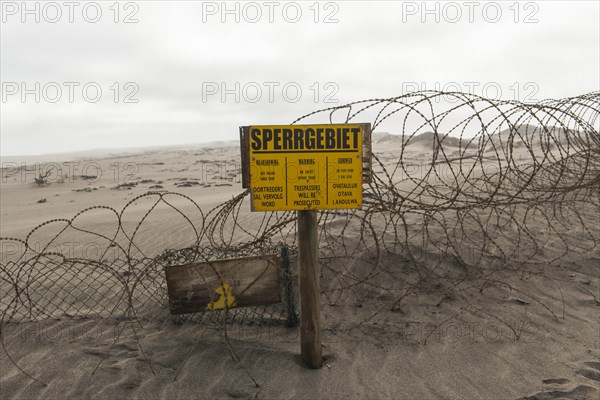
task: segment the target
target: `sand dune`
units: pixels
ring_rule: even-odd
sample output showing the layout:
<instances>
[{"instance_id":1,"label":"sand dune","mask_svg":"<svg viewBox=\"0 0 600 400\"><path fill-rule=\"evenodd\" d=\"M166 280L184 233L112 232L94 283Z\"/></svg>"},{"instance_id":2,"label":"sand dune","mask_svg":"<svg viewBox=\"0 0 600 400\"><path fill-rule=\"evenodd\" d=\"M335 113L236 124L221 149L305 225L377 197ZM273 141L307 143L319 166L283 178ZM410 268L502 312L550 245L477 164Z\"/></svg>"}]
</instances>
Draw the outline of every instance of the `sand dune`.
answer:
<instances>
[{"instance_id":1,"label":"sand dune","mask_svg":"<svg viewBox=\"0 0 600 400\"><path fill-rule=\"evenodd\" d=\"M11 359L38 382L21 372L2 350L0 361L0 393L2 398L155 398L159 399L216 398L272 399L276 398L503 399L597 399L600 388L600 344L598 312L600 283L597 251L580 231L564 232L574 254L570 264L493 271L497 286L481 284L489 271L469 271L455 259L437 259L433 270L413 265L404 255L407 249L389 247L377 254L354 234L359 231L340 214L332 214L323 223L330 237L321 236L324 254L322 283L323 341L326 366L317 371L307 369L299 358L299 330L280 324L261 326L234 323L226 327L230 343L240 361L233 361L227 344L222 340L223 327L215 323L177 322L164 309L134 321L105 318L68 317L70 311L34 322L12 322L2 326L2 337ZM191 198L202 210L182 196L172 200L199 227L211 209L241 193L239 148L232 145L187 149L167 149L80 159L76 174L64 175L69 167L54 159L64 170L47 185L39 186L18 166L3 169L1 236L24 238L32 228L51 218L71 218L77 211L103 204L119 212L130 202L122 216L123 229L129 236L116 239L124 248L135 231L136 257L155 257L167 249L180 249L194 244L193 228L173 208L161 203L138 230L137 225L155 201L150 197L135 198L149 191L175 191ZM246 230L234 229L230 221L223 225L224 236L235 242L245 242L264 222L265 215L250 212L245 202L237 223ZM76 230L61 236L51 248L75 257L94 257L83 245L95 240ZM389 170L394 168L403 139L387 134L374 135L374 149ZM77 225L111 236L115 215L109 208L83 213ZM431 134L423 134L404 150L404 161L431 164ZM29 239L42 247L63 227L59 221L39 228ZM547 246L541 253L550 260L562 248L554 236L547 232ZM410 232L421 236L419 216L407 215ZM339 282L343 278L359 280L367 276L369 285L356 285L348 289ZM3 264L19 256L18 249L2 247ZM85 305L88 297L71 289L72 303ZM98 288L96 301L118 295ZM446 149L457 149L455 137L443 141ZM547 230L543 222L534 222L541 239ZM456 280L466 281L459 292L450 290ZM294 236L294 230L280 233L281 241ZM375 226L382 230L386 221L373 219ZM471 245L465 238L463 250L466 258ZM380 268L373 272L372 263L376 255ZM430 235L444 236L432 225ZM434 249L422 259L438 257Z\"/></svg>"}]
</instances>

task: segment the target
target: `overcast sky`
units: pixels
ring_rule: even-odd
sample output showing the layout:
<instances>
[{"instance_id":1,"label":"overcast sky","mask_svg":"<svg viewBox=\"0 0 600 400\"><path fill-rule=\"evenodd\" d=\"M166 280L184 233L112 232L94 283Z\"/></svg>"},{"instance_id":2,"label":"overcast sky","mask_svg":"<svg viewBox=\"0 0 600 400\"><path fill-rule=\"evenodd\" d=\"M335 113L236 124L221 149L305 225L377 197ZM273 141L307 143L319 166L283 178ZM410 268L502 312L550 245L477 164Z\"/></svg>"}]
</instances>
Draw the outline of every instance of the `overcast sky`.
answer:
<instances>
[{"instance_id":1,"label":"overcast sky","mask_svg":"<svg viewBox=\"0 0 600 400\"><path fill-rule=\"evenodd\" d=\"M194 143L237 138L240 124L286 124L311 111L362 99L397 96L414 89L460 90L490 97L527 101L572 96L600 90L600 10L598 1L398 2L385 1L287 2L228 2L225 10L222 2L179 1L91 2L26 2L3 1L0 47L2 92L1 113L1 155L56 153L98 148L115 148Z\"/></svg>"}]
</instances>

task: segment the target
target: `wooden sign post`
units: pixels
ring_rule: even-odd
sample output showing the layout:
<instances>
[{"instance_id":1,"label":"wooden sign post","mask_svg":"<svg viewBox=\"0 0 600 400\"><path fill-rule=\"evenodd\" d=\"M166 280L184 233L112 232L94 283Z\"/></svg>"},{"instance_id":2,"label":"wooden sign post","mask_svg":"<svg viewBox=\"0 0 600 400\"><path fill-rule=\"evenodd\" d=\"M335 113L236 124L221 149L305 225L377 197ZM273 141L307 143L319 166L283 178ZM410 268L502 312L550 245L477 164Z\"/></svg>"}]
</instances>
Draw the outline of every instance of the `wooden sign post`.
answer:
<instances>
[{"instance_id":1,"label":"wooden sign post","mask_svg":"<svg viewBox=\"0 0 600 400\"><path fill-rule=\"evenodd\" d=\"M298 264L300 303L301 311L300 315L301 337L301 357L308 366L315 369L321 368L322 364L321 329L320 304L320 286L318 256L317 212L312 210L301 210L297 212L298 226Z\"/></svg>"},{"instance_id":2,"label":"wooden sign post","mask_svg":"<svg viewBox=\"0 0 600 400\"><path fill-rule=\"evenodd\" d=\"M318 219L317 210L361 208L362 204L362 184L371 182L371 157L370 124L354 124L248 126L240 127L243 188L250 188L252 211L276 211L297 210L298 271L300 300L301 352L302 359L311 368L322 368L319 266L318 259Z\"/></svg>"}]
</instances>

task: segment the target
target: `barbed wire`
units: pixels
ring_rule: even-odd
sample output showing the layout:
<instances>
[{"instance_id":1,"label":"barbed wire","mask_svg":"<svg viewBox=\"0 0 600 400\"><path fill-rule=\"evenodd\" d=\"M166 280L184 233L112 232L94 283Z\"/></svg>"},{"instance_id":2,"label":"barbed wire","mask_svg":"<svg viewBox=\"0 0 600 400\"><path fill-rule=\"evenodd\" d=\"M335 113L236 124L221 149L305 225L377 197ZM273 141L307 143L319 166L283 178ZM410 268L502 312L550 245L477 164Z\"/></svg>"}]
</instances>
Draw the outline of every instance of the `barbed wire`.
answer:
<instances>
[{"instance_id":1,"label":"barbed wire","mask_svg":"<svg viewBox=\"0 0 600 400\"><path fill-rule=\"evenodd\" d=\"M507 275L515 272L545 277L551 269L576 271L597 279L599 270L581 266L598 252L600 204L600 92L531 104L515 101L493 100L466 93L423 91L386 99L365 100L315 111L296 119L293 123L325 122L342 123L371 121L373 132L388 127L399 130L402 135L377 134L373 135L373 180L364 190L363 208L354 210L324 210L319 215L320 257L323 295L330 305L376 302L378 308L365 319L369 320L386 308L399 308L408 295L441 292L441 302L450 295L461 300L467 309L485 312L465 295L468 291L481 291L488 287L514 290L558 319L560 312L529 293L510 285ZM242 193L206 212L194 199L177 192L148 192L129 201L121 210L105 206L90 207L75 214L72 219L52 219L33 228L26 238L0 238L3 251L0 267L0 326L13 322L63 317L86 317L136 319L169 318L168 298L164 270L167 266L219 259L279 253L282 245L293 266L286 272L286 293L296 295L289 284L295 279L296 212L250 213L248 190ZM295 312L287 304L205 312L179 318L222 326L226 322L279 324ZM143 230L159 229L148 222L159 207L173 213L178 232L184 232L189 245L173 248L145 249ZM95 257L78 257L51 250L61 237L78 234L80 240L93 240L98 246ZM85 216L100 212L105 213L102 226L84 226ZM57 234L43 236L42 231L51 227L59 230ZM591 290L584 289L598 305L600 300ZM37 234L45 238L42 245L33 240ZM145 211L139 211L142 202L148 202Z\"/></svg>"}]
</instances>

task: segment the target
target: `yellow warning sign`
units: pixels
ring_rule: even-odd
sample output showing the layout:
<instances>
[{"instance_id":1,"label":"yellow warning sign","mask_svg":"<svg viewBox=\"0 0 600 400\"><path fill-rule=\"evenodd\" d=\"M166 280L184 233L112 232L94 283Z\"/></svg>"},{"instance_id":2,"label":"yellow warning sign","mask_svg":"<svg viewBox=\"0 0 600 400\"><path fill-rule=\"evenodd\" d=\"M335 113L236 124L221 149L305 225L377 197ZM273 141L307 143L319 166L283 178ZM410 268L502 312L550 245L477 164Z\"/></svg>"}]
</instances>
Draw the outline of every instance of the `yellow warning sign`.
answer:
<instances>
[{"instance_id":1,"label":"yellow warning sign","mask_svg":"<svg viewBox=\"0 0 600 400\"><path fill-rule=\"evenodd\" d=\"M362 204L363 160L363 141L365 124L341 124L337 125L327 125L249 126L247 132L249 175L253 211L339 209L360 208Z\"/></svg>"}]
</instances>

